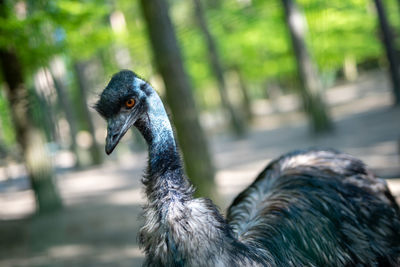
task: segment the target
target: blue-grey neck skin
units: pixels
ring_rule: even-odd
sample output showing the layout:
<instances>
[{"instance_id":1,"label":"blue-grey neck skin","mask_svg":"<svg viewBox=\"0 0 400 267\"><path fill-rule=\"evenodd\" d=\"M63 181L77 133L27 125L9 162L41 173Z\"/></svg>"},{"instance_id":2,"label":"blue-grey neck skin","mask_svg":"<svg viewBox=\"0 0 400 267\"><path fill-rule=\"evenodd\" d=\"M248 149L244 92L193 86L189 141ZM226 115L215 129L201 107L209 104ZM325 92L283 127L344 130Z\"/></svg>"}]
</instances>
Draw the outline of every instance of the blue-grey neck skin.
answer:
<instances>
[{"instance_id":1,"label":"blue-grey neck skin","mask_svg":"<svg viewBox=\"0 0 400 267\"><path fill-rule=\"evenodd\" d=\"M184 174L181 160L175 140L171 124L162 102L158 95L152 87L148 85L147 91L151 93L147 96L146 107L146 112L136 121L135 125L144 137L148 145L149 155L147 173L143 180L146 187L146 191L147 195L151 201L156 200L160 195L164 195L175 191L178 194L172 194L173 198L166 199L162 200L167 203L175 200L174 198L181 199L192 199L192 188Z\"/></svg>"},{"instance_id":2,"label":"blue-grey neck skin","mask_svg":"<svg viewBox=\"0 0 400 267\"><path fill-rule=\"evenodd\" d=\"M166 164L161 164L161 160L167 160L167 163L173 161L180 164L180 159L171 125L167 114L161 100L155 91L148 97L147 104L147 111L135 124L144 137L148 145L149 151L149 171L152 173L163 172L168 169L179 166L166 166Z\"/></svg>"}]
</instances>

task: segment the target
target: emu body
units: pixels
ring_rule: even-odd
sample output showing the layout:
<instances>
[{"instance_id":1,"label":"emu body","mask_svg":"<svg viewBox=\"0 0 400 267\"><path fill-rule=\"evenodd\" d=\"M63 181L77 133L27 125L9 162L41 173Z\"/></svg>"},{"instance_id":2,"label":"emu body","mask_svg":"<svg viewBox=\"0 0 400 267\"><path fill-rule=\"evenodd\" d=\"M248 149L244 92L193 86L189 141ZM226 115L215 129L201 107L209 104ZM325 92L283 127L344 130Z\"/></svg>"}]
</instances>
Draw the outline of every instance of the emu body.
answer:
<instances>
[{"instance_id":1,"label":"emu body","mask_svg":"<svg viewBox=\"0 0 400 267\"><path fill-rule=\"evenodd\" d=\"M234 200L225 219L211 200L193 197L193 189L185 175L170 123L160 98L150 85L131 71L122 71L114 75L95 107L108 123L108 130L106 142L106 153L111 153L127 130L133 125L138 128L148 143L149 151L148 166L143 181L148 202L144 208L145 224L140 232L140 243L146 254L145 266L398 266L400 262L400 214L399 209L384 180L374 177L360 161L348 155L329 150L314 150L298 151L287 154L269 164L253 183ZM131 98L136 104L131 108L124 105Z\"/></svg>"}]
</instances>

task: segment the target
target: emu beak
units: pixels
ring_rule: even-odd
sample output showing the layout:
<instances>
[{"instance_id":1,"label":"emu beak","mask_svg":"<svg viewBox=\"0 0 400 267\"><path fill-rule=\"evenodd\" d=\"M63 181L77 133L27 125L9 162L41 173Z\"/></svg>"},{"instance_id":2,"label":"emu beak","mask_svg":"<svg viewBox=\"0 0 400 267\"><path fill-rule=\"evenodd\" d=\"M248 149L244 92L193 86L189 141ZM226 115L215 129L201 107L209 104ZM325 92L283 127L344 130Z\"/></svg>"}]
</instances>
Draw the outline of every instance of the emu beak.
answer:
<instances>
[{"instance_id":1,"label":"emu beak","mask_svg":"<svg viewBox=\"0 0 400 267\"><path fill-rule=\"evenodd\" d=\"M106 140L105 151L107 155L111 154L114 149L133 123L133 116L130 114L117 114L116 116L107 120L108 125L107 130L107 135Z\"/></svg>"}]
</instances>

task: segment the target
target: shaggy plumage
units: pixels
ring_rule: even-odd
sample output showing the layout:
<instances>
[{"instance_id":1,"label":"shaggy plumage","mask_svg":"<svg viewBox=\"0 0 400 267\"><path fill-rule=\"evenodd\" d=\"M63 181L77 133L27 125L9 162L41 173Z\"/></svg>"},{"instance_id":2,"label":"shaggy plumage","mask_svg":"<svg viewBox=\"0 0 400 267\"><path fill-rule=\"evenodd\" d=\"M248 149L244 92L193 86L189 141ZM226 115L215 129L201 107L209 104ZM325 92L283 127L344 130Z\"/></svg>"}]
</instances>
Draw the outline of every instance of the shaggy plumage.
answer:
<instances>
[{"instance_id":1,"label":"shaggy plumage","mask_svg":"<svg viewBox=\"0 0 400 267\"><path fill-rule=\"evenodd\" d=\"M140 243L146 254L145 266L398 266L400 262L400 215L399 209L384 180L374 177L362 162L348 155L329 150L309 150L292 152L283 156L269 164L253 183L237 197L229 208L226 220L210 200L193 198L193 189L185 175L170 123L160 98L149 84L132 72L124 70L114 75L95 107L108 123L108 130L106 142L106 152L110 154L129 127L133 125L142 133L149 146L149 155L147 172L143 179L148 203L144 208L146 222L140 232ZM123 104L132 97L136 103L133 108L128 108Z\"/></svg>"}]
</instances>

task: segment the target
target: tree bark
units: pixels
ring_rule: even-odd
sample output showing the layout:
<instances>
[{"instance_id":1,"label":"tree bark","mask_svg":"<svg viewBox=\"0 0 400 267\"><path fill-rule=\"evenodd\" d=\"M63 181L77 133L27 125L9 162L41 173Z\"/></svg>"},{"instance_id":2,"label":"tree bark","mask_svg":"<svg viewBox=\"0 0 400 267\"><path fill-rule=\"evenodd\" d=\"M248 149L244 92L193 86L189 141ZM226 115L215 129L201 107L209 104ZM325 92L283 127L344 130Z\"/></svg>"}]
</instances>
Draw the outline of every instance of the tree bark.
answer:
<instances>
[{"instance_id":1,"label":"tree bark","mask_svg":"<svg viewBox=\"0 0 400 267\"><path fill-rule=\"evenodd\" d=\"M235 64L232 68L232 70L236 73L238 80L239 84L239 88L241 92L242 96L242 104L244 112L246 116L246 121L251 122L253 118L253 114L251 106L251 99L248 91L249 91L245 80L239 66Z\"/></svg>"},{"instance_id":2,"label":"tree bark","mask_svg":"<svg viewBox=\"0 0 400 267\"><path fill-rule=\"evenodd\" d=\"M49 112L50 110L55 111L51 102L48 96L45 96L41 90L43 88L36 87L28 89L31 109L33 113L29 115L32 120L32 124L36 125L39 128L43 130L45 134L45 138L47 142L52 142L59 143L58 128L56 123L55 114L57 112Z\"/></svg>"},{"instance_id":3,"label":"tree bark","mask_svg":"<svg viewBox=\"0 0 400 267\"><path fill-rule=\"evenodd\" d=\"M0 63L3 76L7 85L7 97L10 104L10 108L18 142L21 147L25 162L26 167L32 188L35 194L37 206L40 213L43 213L59 209L63 206L53 181L54 177L51 161L45 150L43 138L40 133L31 122L32 120L30 117L28 92L23 80L22 67L15 53L9 50L0 49ZM0 0L0 9L4 8L4 2Z\"/></svg>"},{"instance_id":4,"label":"tree bark","mask_svg":"<svg viewBox=\"0 0 400 267\"><path fill-rule=\"evenodd\" d=\"M230 100L224 76L224 72L222 66L220 58L214 39L209 30L208 27L201 4L200 0L193 0L195 13L200 29L204 37L207 46L208 54L208 59L214 74L217 81L219 93L224 110L227 112L232 130L239 136L244 134L245 128L243 121L240 116L237 112Z\"/></svg>"},{"instance_id":5,"label":"tree bark","mask_svg":"<svg viewBox=\"0 0 400 267\"><path fill-rule=\"evenodd\" d=\"M74 154L76 159L75 167L80 167L79 151L76 139L78 131L75 112L74 112L72 103L67 93L67 90L64 83L62 78L56 69L55 62L50 69L54 84L57 94L57 98L59 103L62 108L69 126L70 135L71 141L70 148Z\"/></svg>"},{"instance_id":6,"label":"tree bark","mask_svg":"<svg viewBox=\"0 0 400 267\"><path fill-rule=\"evenodd\" d=\"M388 20L384 6L381 0L374 0L375 5L377 10L380 28L381 30L386 54L389 64L390 75L392 83L392 87L394 98L394 104L399 106L400 102L400 84L399 63L394 46L393 38Z\"/></svg>"},{"instance_id":7,"label":"tree bark","mask_svg":"<svg viewBox=\"0 0 400 267\"><path fill-rule=\"evenodd\" d=\"M332 123L327 111L326 106L322 99L320 94L321 88L321 83L313 63L310 57L306 46L305 39L306 25L304 16L298 8L294 0L282 0L285 12L285 17L288 27L296 59L298 73L301 84L300 89L300 94L304 109L310 118L311 126L314 132L318 133L330 131L332 128Z\"/></svg>"},{"instance_id":8,"label":"tree bark","mask_svg":"<svg viewBox=\"0 0 400 267\"><path fill-rule=\"evenodd\" d=\"M87 86L85 78L85 62L75 62L74 66L75 70L76 77L78 84L79 96L79 101L78 105L80 105L80 109L82 113L83 118L83 122L86 126L89 133L92 139L91 147L89 148L93 166L94 165L98 165L103 163L103 154L100 149L96 139L95 133L95 129L93 123L92 118L90 114L87 102L87 96L86 92L87 90Z\"/></svg>"},{"instance_id":9,"label":"tree bark","mask_svg":"<svg viewBox=\"0 0 400 267\"><path fill-rule=\"evenodd\" d=\"M149 37L152 45L155 63L164 81L166 89L166 97L173 116L173 122L176 128L179 145L183 153L186 172L194 184L197 188L196 194L209 197L214 195L214 168L211 159L206 139L198 119L198 112L196 108L189 80L183 65L181 54L171 20L168 13L168 6L165 0L141 0L142 11L147 25Z\"/></svg>"}]
</instances>

